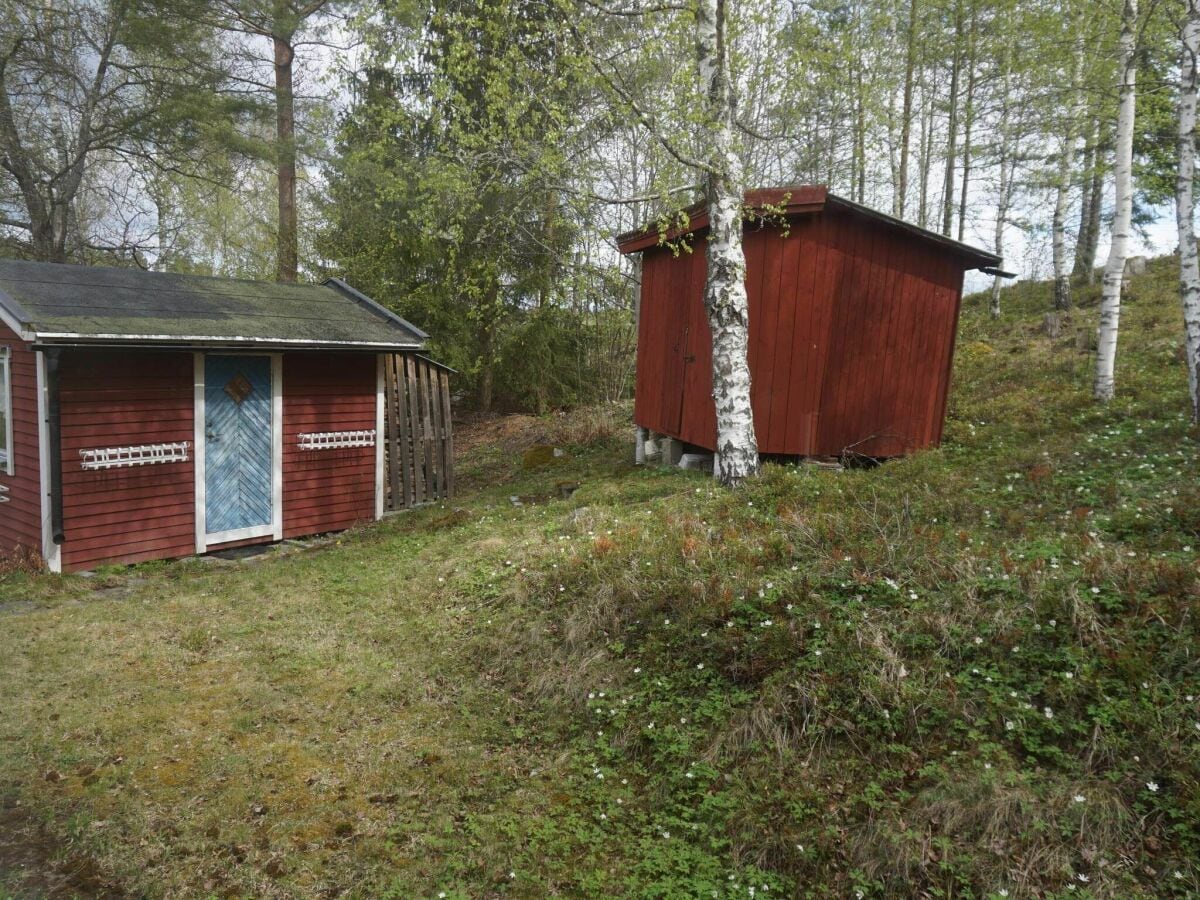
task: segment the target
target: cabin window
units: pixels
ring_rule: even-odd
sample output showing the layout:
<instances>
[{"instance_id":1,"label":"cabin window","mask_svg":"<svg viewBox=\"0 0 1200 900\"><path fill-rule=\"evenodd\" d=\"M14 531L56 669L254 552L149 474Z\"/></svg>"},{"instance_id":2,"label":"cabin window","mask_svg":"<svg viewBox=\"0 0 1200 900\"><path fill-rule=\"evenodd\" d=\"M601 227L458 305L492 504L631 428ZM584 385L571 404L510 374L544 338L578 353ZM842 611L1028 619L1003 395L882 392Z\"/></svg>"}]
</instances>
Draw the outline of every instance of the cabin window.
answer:
<instances>
[{"instance_id":1,"label":"cabin window","mask_svg":"<svg viewBox=\"0 0 1200 900\"><path fill-rule=\"evenodd\" d=\"M14 474L13 453L12 395L11 384L11 350L7 347L0 347L0 473L10 475Z\"/></svg>"}]
</instances>

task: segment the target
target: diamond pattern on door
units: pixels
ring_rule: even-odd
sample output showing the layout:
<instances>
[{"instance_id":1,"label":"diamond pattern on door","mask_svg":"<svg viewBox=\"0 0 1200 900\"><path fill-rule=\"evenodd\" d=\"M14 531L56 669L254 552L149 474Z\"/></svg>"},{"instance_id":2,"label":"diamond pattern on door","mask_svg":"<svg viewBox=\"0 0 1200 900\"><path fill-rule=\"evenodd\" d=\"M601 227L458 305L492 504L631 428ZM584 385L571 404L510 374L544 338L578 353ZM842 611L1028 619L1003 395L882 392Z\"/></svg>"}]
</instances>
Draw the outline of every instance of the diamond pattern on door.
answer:
<instances>
[{"instance_id":1,"label":"diamond pattern on door","mask_svg":"<svg viewBox=\"0 0 1200 900\"><path fill-rule=\"evenodd\" d=\"M206 529L209 534L270 524L273 520L272 465L272 407L271 362L269 357L211 356L205 358L205 483Z\"/></svg>"}]
</instances>

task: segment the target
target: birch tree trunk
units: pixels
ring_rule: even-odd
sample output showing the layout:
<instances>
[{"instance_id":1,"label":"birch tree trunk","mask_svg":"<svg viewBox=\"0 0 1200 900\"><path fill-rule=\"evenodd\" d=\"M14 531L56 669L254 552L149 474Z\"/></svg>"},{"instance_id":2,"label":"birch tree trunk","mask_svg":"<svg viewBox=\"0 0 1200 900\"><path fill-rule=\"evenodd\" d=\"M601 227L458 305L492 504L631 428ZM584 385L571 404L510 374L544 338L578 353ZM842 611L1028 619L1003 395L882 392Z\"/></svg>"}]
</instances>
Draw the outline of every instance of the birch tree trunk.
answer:
<instances>
[{"instance_id":1,"label":"birch tree trunk","mask_svg":"<svg viewBox=\"0 0 1200 900\"><path fill-rule=\"evenodd\" d=\"M1200 274L1194 225L1195 204L1194 200L1195 140L1198 80L1197 55L1200 50L1200 0L1187 0L1186 16L1182 32L1180 92L1178 120L1178 168L1176 188L1176 212L1179 242L1180 272L1180 294L1184 317L1186 361L1189 381L1190 412L1192 423L1200 423Z\"/></svg>"},{"instance_id":2,"label":"birch tree trunk","mask_svg":"<svg viewBox=\"0 0 1200 900\"><path fill-rule=\"evenodd\" d=\"M708 156L705 177L705 195L710 218L706 253L707 271L704 300L712 336L713 390L717 427L715 476L726 486L736 486L759 470L759 461L751 404L751 375L748 362L748 300L745 285L746 266L743 244L742 209L744 198L744 173L736 145L734 99L729 78L725 0L698 0L696 17L698 66L706 104Z\"/></svg>"},{"instance_id":3,"label":"birch tree trunk","mask_svg":"<svg viewBox=\"0 0 1200 900\"><path fill-rule=\"evenodd\" d=\"M919 180L918 225L923 228L928 227L929 200L929 187L933 157L933 143L934 131L933 114L937 91L936 84L931 84L926 98L926 104L922 113L920 157L919 162Z\"/></svg>"},{"instance_id":4,"label":"birch tree trunk","mask_svg":"<svg viewBox=\"0 0 1200 900\"><path fill-rule=\"evenodd\" d=\"M957 146L959 86L963 54L963 21L962 0L957 0L955 7L955 38L949 94L949 115L947 129L947 143L943 190L941 232L948 237L952 234L955 186L954 181Z\"/></svg>"},{"instance_id":5,"label":"birch tree trunk","mask_svg":"<svg viewBox=\"0 0 1200 900\"><path fill-rule=\"evenodd\" d=\"M995 228L994 247L996 255L1003 256L1004 233L1012 190L1012 162L1009 144L1010 135L1011 87L1011 53L1008 47L1002 49L1001 71L1001 103L1000 118L997 129L1000 146L998 162L999 174L999 195ZM993 280L990 298L989 310L992 318L999 318L1001 311L1000 300L1002 284L1002 276L996 275Z\"/></svg>"},{"instance_id":6,"label":"birch tree trunk","mask_svg":"<svg viewBox=\"0 0 1200 900\"><path fill-rule=\"evenodd\" d=\"M893 203L893 213L898 218L905 218L911 131L917 31L918 0L910 0L907 26L905 68L901 125L900 159Z\"/></svg>"},{"instance_id":7,"label":"birch tree trunk","mask_svg":"<svg viewBox=\"0 0 1200 900\"><path fill-rule=\"evenodd\" d=\"M969 188L972 160L972 129L974 122L974 98L976 85L977 47L977 17L975 4L972 3L967 58L967 84L964 111L962 160L963 172L960 192L957 239L960 243L964 241Z\"/></svg>"},{"instance_id":8,"label":"birch tree trunk","mask_svg":"<svg viewBox=\"0 0 1200 900\"><path fill-rule=\"evenodd\" d=\"M1115 392L1115 363L1119 331L1122 283L1131 227L1132 197L1132 144L1136 98L1136 60L1135 31L1137 15L1137 0L1125 0L1119 44L1119 63L1120 79L1114 172L1116 201L1112 229L1110 250L1102 281L1097 357L1093 389L1095 399L1102 402L1111 401Z\"/></svg>"},{"instance_id":9,"label":"birch tree trunk","mask_svg":"<svg viewBox=\"0 0 1200 900\"><path fill-rule=\"evenodd\" d=\"M1063 311L1071 309L1071 274L1068 268L1066 249L1066 219L1075 149L1075 129L1079 114L1078 87L1082 70L1083 54L1082 39L1076 42L1071 84L1071 89L1075 97L1066 124L1058 164L1055 204L1052 221L1052 241L1054 276L1054 309Z\"/></svg>"},{"instance_id":10,"label":"birch tree trunk","mask_svg":"<svg viewBox=\"0 0 1200 900\"><path fill-rule=\"evenodd\" d=\"M1086 258L1090 239L1091 213L1093 201L1093 176L1097 169L1098 159L1099 127L1094 122L1089 125L1086 135L1081 166L1082 185L1079 223L1072 275L1077 279L1086 279L1094 264L1094 257L1090 260Z\"/></svg>"},{"instance_id":11,"label":"birch tree trunk","mask_svg":"<svg viewBox=\"0 0 1200 900\"><path fill-rule=\"evenodd\" d=\"M1077 249L1075 274L1091 286L1095 282L1096 260L1100 234L1104 181L1104 173L1107 137L1103 120L1097 116L1089 156L1089 164L1086 168L1090 175L1085 185L1085 202L1081 211L1081 235Z\"/></svg>"}]
</instances>

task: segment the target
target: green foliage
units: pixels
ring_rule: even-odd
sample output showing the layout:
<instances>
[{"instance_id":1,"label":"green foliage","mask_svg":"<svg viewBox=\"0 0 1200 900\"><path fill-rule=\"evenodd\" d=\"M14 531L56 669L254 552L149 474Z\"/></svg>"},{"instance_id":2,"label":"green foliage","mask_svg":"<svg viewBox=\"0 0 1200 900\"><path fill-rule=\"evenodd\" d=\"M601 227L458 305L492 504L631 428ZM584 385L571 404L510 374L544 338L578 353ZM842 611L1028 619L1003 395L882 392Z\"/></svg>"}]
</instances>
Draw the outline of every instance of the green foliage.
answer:
<instances>
[{"instance_id":1,"label":"green foliage","mask_svg":"<svg viewBox=\"0 0 1200 900\"><path fill-rule=\"evenodd\" d=\"M520 0L495 0L486 4L438 3L420 24L410 22L406 8L390 8L372 36L374 52L340 132L339 151L329 173L331 223L321 242L323 251L356 285L415 320L434 335L434 352L461 371L483 407L495 401L536 410L603 396L589 387L603 381L585 363L596 354L579 351L611 322L604 310L629 303L604 272L587 278L565 271L577 230L561 192L567 181L575 102L580 90L578 61L563 51L564 39L554 10Z\"/></svg>"}]
</instances>

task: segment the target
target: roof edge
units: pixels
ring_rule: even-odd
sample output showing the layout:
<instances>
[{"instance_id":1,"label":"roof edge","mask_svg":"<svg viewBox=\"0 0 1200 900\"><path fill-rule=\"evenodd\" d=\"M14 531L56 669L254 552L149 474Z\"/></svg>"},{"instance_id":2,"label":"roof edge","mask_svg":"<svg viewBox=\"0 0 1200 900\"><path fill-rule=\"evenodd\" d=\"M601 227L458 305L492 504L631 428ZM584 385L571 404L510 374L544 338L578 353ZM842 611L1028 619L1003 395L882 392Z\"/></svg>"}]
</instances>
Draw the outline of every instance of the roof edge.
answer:
<instances>
[{"instance_id":1,"label":"roof edge","mask_svg":"<svg viewBox=\"0 0 1200 900\"><path fill-rule=\"evenodd\" d=\"M28 341L33 340L33 335L28 326L31 321L30 315L19 302L4 290L0 288L0 321L6 325L23 340Z\"/></svg>"},{"instance_id":2,"label":"roof edge","mask_svg":"<svg viewBox=\"0 0 1200 900\"><path fill-rule=\"evenodd\" d=\"M385 319L401 325L424 341L429 338L429 334L353 287L343 280L336 277L328 277L323 284L331 285L340 290L361 305Z\"/></svg>"},{"instance_id":3,"label":"roof edge","mask_svg":"<svg viewBox=\"0 0 1200 900\"><path fill-rule=\"evenodd\" d=\"M424 343L318 340L278 338L151 334L139 335L110 333L94 334L43 331L33 333L27 340L45 346L87 346L91 347L142 346L168 347L184 349L202 346L206 348L239 348L337 350L361 350L381 352L411 352L424 350Z\"/></svg>"},{"instance_id":4,"label":"roof edge","mask_svg":"<svg viewBox=\"0 0 1200 900\"><path fill-rule=\"evenodd\" d=\"M975 268L997 269L1004 263L1001 256L975 247L832 193L823 185L788 185L745 191L744 204L758 210L766 206L782 206L784 215L788 216L819 212L828 207L839 208L907 232L920 239L928 241L975 263ZM618 235L616 239L619 251L626 254L648 249L689 234L700 233L708 227L708 214L704 201L690 205L681 211L688 217L688 223L661 233L655 223L649 223L641 228Z\"/></svg>"},{"instance_id":5,"label":"roof edge","mask_svg":"<svg viewBox=\"0 0 1200 900\"><path fill-rule=\"evenodd\" d=\"M748 190L744 193L744 204L756 210L769 206L777 207L782 206L784 216L819 211L824 207L828 190L825 185L786 185L777 187ZM692 233L697 233L707 229L709 222L706 201L699 201L681 210L688 218L688 225L670 229L664 234L658 228L656 222L650 222L640 228L618 235L616 240L620 253L626 254L650 248Z\"/></svg>"},{"instance_id":6,"label":"roof edge","mask_svg":"<svg viewBox=\"0 0 1200 900\"><path fill-rule=\"evenodd\" d=\"M418 352L414 354L415 357L439 369L455 375L461 374L458 370L446 364L436 360L429 356Z\"/></svg>"},{"instance_id":7,"label":"roof edge","mask_svg":"<svg viewBox=\"0 0 1200 900\"><path fill-rule=\"evenodd\" d=\"M940 245L961 255L967 256L979 262L978 268L989 267L998 267L1003 263L1000 256L911 223L899 218L840 196L830 193L827 197L827 204L835 208L839 207L855 213L908 232L920 238Z\"/></svg>"}]
</instances>

